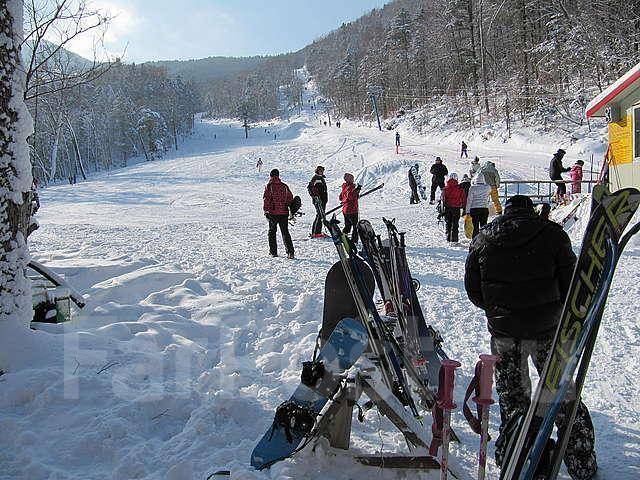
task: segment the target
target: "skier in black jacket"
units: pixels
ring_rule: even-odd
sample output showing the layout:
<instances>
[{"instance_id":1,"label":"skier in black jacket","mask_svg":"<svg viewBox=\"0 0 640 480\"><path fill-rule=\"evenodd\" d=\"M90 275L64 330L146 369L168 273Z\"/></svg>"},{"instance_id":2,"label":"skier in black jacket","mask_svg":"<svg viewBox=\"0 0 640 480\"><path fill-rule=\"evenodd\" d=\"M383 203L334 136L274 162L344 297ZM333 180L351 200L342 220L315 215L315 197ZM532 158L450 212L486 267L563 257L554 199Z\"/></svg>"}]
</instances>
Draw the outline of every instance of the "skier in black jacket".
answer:
<instances>
[{"instance_id":1,"label":"skier in black jacket","mask_svg":"<svg viewBox=\"0 0 640 480\"><path fill-rule=\"evenodd\" d=\"M445 178L448 174L448 169L443 163L441 157L436 157L435 162L430 169L430 173L432 174L432 178L430 200L430 204L434 204L436 191L438 187L444 190L445 184Z\"/></svg>"},{"instance_id":2,"label":"skier in black jacket","mask_svg":"<svg viewBox=\"0 0 640 480\"><path fill-rule=\"evenodd\" d=\"M551 180L555 181L557 186L556 196L556 200L558 203L566 196L566 185L562 177L562 173L569 172L572 168L565 168L562 163L562 159L566 153L564 149L559 149L552 157L549 168L549 175Z\"/></svg>"},{"instance_id":3,"label":"skier in black jacket","mask_svg":"<svg viewBox=\"0 0 640 480\"><path fill-rule=\"evenodd\" d=\"M323 166L317 166L315 173L308 185L308 191L313 200L317 196L323 205L323 210L325 209L328 201L328 195L326 181L324 173L325 170ZM313 223L311 235L312 238L318 238L323 236L322 231L322 217L317 213Z\"/></svg>"},{"instance_id":4,"label":"skier in black jacket","mask_svg":"<svg viewBox=\"0 0 640 480\"><path fill-rule=\"evenodd\" d=\"M469 299L477 306L485 311L491 336L491 352L502 357L496 368L496 389L498 393L501 416L500 436L496 442L496 464L502 466L507 441L508 422L519 413L525 413L530 405L531 385L528 369L528 358L531 357L538 372L542 371L550 350L570 284L576 260L569 237L559 225L537 216L530 197L516 195L507 201L504 213L483 228L471 244L465 271L465 286ZM595 439L592 421L585 405L580 403L564 458L570 476L575 480L591 479L597 469L594 446ZM564 403L556 419L556 424L561 432L566 428L568 405ZM566 399L573 399L570 392Z\"/></svg>"}]
</instances>

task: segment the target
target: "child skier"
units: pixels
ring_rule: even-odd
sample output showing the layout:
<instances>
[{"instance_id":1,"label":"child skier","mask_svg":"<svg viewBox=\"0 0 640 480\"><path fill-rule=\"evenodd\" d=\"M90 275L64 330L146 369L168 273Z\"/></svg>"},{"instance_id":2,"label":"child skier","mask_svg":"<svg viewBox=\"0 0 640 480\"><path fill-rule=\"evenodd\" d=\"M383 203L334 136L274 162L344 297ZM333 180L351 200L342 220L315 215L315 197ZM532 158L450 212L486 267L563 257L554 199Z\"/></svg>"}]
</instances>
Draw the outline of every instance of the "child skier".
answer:
<instances>
[{"instance_id":1,"label":"child skier","mask_svg":"<svg viewBox=\"0 0 640 480\"><path fill-rule=\"evenodd\" d=\"M354 180L354 176L350 173L345 173L341 192L339 196L339 200L342 204L342 210L344 217L345 225L342 232L348 235L353 227L351 239L355 245L358 241L358 234L357 229L359 205L358 204L358 200L361 188L361 185L355 185Z\"/></svg>"},{"instance_id":2,"label":"child skier","mask_svg":"<svg viewBox=\"0 0 640 480\"><path fill-rule=\"evenodd\" d=\"M571 168L569 175L571 180L571 193L575 195L581 193L581 184L583 177L583 169L584 161L578 159L575 164Z\"/></svg>"},{"instance_id":3,"label":"child skier","mask_svg":"<svg viewBox=\"0 0 640 480\"><path fill-rule=\"evenodd\" d=\"M464 191L458 183L458 179L457 174L451 173L442 194L442 203L444 210L444 214L446 226L446 231L447 241L451 243L458 243L459 237L459 221L462 209L466 207L466 196Z\"/></svg>"}]
</instances>

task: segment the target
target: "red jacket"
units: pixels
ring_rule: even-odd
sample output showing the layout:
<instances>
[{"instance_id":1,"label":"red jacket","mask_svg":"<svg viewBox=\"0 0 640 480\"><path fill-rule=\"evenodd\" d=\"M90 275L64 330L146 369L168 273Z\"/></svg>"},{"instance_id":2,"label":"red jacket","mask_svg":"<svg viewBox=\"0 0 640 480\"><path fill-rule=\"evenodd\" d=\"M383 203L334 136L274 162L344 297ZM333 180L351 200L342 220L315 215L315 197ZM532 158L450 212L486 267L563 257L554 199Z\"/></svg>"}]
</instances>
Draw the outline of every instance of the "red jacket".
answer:
<instances>
[{"instance_id":1,"label":"red jacket","mask_svg":"<svg viewBox=\"0 0 640 480\"><path fill-rule=\"evenodd\" d=\"M339 196L339 200L342 202L342 210L344 215L353 214L357 214L359 206L358 207L359 190L354 183L348 183L344 182L342 186L342 190Z\"/></svg>"},{"instance_id":2,"label":"red jacket","mask_svg":"<svg viewBox=\"0 0 640 480\"><path fill-rule=\"evenodd\" d=\"M463 188L459 186L458 181L454 179L449 179L446 184L443 194L443 203L445 207L455 207L465 208L466 204L466 196Z\"/></svg>"},{"instance_id":3,"label":"red jacket","mask_svg":"<svg viewBox=\"0 0 640 480\"><path fill-rule=\"evenodd\" d=\"M288 186L279 179L279 177L271 177L271 178L265 189L263 196L263 210L272 215L289 215L288 207L293 200L293 196Z\"/></svg>"}]
</instances>

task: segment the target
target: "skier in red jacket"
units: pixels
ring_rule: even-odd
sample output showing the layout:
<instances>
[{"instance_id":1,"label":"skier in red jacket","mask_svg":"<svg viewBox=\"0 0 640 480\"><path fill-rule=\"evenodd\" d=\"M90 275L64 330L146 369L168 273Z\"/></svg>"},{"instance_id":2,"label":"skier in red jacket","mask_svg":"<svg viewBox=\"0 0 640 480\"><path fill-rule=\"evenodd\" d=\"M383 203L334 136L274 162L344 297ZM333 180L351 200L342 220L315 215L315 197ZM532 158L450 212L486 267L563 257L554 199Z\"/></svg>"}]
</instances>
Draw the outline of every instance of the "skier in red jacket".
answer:
<instances>
[{"instance_id":1,"label":"skier in red jacket","mask_svg":"<svg viewBox=\"0 0 640 480\"><path fill-rule=\"evenodd\" d=\"M294 258L294 249L291 237L288 228L289 206L293 200L293 196L288 186L280 180L278 169L273 169L270 173L270 179L265 188L263 196L263 208L265 216L269 222L269 229L268 236L270 255L274 257L278 256L277 252L276 231L279 225L288 258Z\"/></svg>"},{"instance_id":2,"label":"skier in red jacket","mask_svg":"<svg viewBox=\"0 0 640 480\"><path fill-rule=\"evenodd\" d=\"M342 204L342 208L345 224L343 231L343 233L348 234L351 230L353 228L351 239L355 245L358 241L357 225L358 221L358 200L361 188L361 185L355 185L354 176L349 173L345 173L344 178L345 183L343 183L339 199Z\"/></svg>"},{"instance_id":3,"label":"skier in red jacket","mask_svg":"<svg viewBox=\"0 0 640 480\"><path fill-rule=\"evenodd\" d=\"M447 241L453 243L457 243L459 238L459 221L462 209L464 209L466 204L466 195L464 190L458 183L458 179L457 174L451 173L442 194L442 204L444 208L444 214L446 225L446 229Z\"/></svg>"}]
</instances>

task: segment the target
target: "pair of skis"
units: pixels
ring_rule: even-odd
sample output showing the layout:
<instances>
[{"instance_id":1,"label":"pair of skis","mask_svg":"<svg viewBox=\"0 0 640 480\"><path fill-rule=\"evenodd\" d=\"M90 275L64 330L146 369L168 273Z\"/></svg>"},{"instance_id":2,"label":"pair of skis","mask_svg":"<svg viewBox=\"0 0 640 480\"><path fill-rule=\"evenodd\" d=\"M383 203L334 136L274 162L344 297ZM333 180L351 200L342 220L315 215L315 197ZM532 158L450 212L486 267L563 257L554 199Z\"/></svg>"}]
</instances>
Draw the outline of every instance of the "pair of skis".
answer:
<instances>
[{"instance_id":1,"label":"pair of skis","mask_svg":"<svg viewBox=\"0 0 640 480\"><path fill-rule=\"evenodd\" d=\"M501 480L531 480L556 478L569 438L580 401L581 394L616 266L622 252L631 237L640 230L640 224L636 224L623 236L624 231L630 222L640 203L640 191L630 188L620 190L612 194L602 185L594 187L592 213L584 235L582 246L554 341L529 409L509 442L501 474ZM549 441L558 412L563 402L569 402L569 411L566 429L557 441L548 465L539 465ZM567 400L567 393L573 394L573 399Z\"/></svg>"}]
</instances>

